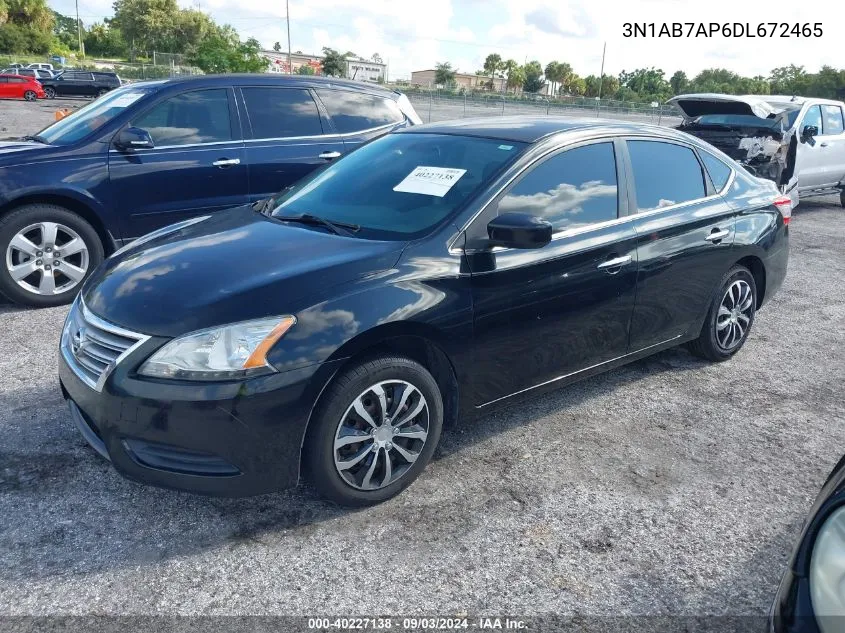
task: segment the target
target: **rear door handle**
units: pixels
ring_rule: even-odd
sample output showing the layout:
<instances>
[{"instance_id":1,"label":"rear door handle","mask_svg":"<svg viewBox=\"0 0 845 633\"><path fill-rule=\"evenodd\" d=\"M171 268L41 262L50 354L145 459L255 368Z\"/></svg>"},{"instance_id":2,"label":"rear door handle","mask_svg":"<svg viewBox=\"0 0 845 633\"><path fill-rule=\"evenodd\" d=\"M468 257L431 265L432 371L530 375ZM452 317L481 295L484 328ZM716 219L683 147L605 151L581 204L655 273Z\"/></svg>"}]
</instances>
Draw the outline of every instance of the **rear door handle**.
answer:
<instances>
[{"instance_id":1,"label":"rear door handle","mask_svg":"<svg viewBox=\"0 0 845 633\"><path fill-rule=\"evenodd\" d=\"M325 159L329 160L337 158L341 156L341 153L336 151L327 151L329 152L324 152L318 155L318 158Z\"/></svg>"},{"instance_id":2,"label":"rear door handle","mask_svg":"<svg viewBox=\"0 0 845 633\"><path fill-rule=\"evenodd\" d=\"M220 167L226 167L230 166L239 165L241 161L237 158L233 159L227 159L223 158L225 159L220 159L212 163L213 166Z\"/></svg>"},{"instance_id":3,"label":"rear door handle","mask_svg":"<svg viewBox=\"0 0 845 633\"><path fill-rule=\"evenodd\" d=\"M626 255L607 260L596 266L600 270L604 270L614 275L621 267L631 263L633 258L629 255Z\"/></svg>"},{"instance_id":4,"label":"rear door handle","mask_svg":"<svg viewBox=\"0 0 845 633\"><path fill-rule=\"evenodd\" d=\"M730 232L724 229L715 229L704 239L706 240L715 243L720 241L729 236Z\"/></svg>"}]
</instances>

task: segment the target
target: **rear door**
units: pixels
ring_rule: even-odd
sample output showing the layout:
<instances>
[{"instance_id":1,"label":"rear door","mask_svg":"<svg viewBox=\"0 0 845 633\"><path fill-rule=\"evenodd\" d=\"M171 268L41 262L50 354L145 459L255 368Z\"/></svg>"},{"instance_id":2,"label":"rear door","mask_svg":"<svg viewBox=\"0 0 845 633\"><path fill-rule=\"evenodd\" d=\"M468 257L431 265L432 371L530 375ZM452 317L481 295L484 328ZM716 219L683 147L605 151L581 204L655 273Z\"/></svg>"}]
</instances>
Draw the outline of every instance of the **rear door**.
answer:
<instances>
[{"instance_id":1,"label":"rear door","mask_svg":"<svg viewBox=\"0 0 845 633\"><path fill-rule=\"evenodd\" d=\"M14 92L15 88L14 85L10 83L10 78L6 77L0 77L0 98L13 98L19 96Z\"/></svg>"},{"instance_id":2,"label":"rear door","mask_svg":"<svg viewBox=\"0 0 845 633\"><path fill-rule=\"evenodd\" d=\"M635 214L638 265L637 298L632 320L629 349L631 353L674 340L699 328L712 295L721 277L731 266L736 212L718 192L729 186L733 170L709 153L707 162L716 161L711 167L713 178L706 171L693 147L679 142L632 138L627 140L627 165L632 177L629 181L629 206ZM712 181L721 185L718 191Z\"/></svg>"},{"instance_id":3,"label":"rear door","mask_svg":"<svg viewBox=\"0 0 845 633\"><path fill-rule=\"evenodd\" d=\"M249 176L249 198L254 201L276 194L311 172L338 157L345 151L342 140L333 134L326 116L320 110L312 92L306 88L292 88L257 86L244 86L238 88L241 110L244 114L246 138L245 153Z\"/></svg>"},{"instance_id":4,"label":"rear door","mask_svg":"<svg viewBox=\"0 0 845 633\"><path fill-rule=\"evenodd\" d=\"M372 139L409 124L395 100L385 96L347 90L320 88L315 91L327 111L336 132L341 135L347 152Z\"/></svg>"},{"instance_id":5,"label":"rear door","mask_svg":"<svg viewBox=\"0 0 845 633\"><path fill-rule=\"evenodd\" d=\"M637 278L636 235L632 223L619 220L627 204L616 143L610 138L564 149L537 162L474 221L467 231L467 246L485 244L487 222L500 213L513 212L527 213L550 221L556 231L552 242L537 250L479 248L466 254L470 268L475 319L474 376L475 405L479 406L626 355Z\"/></svg>"},{"instance_id":6,"label":"rear door","mask_svg":"<svg viewBox=\"0 0 845 633\"><path fill-rule=\"evenodd\" d=\"M109 174L112 205L127 215L123 235L127 238L134 238L161 227L189 217L211 213L246 203L248 199L248 179L242 136L232 88L222 87L192 90L166 97L137 114L128 125L148 130L156 146L150 149L122 150L113 147L109 152Z\"/></svg>"}]
</instances>

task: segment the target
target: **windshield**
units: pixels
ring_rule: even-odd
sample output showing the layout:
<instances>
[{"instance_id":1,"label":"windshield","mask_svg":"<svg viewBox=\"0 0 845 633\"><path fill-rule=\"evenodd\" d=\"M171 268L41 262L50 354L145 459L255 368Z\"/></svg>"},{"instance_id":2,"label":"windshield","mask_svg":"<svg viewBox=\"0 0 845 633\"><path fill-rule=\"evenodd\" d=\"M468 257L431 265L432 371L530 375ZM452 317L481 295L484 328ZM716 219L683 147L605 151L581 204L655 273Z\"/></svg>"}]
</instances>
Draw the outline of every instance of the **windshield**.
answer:
<instances>
[{"instance_id":1,"label":"windshield","mask_svg":"<svg viewBox=\"0 0 845 633\"><path fill-rule=\"evenodd\" d=\"M120 114L129 106L139 99L156 90L157 86L147 84L143 86L130 86L116 89L95 100L64 118L59 120L40 131L36 136L44 142L57 145L67 145L75 142L96 131Z\"/></svg>"},{"instance_id":2,"label":"windshield","mask_svg":"<svg viewBox=\"0 0 845 633\"><path fill-rule=\"evenodd\" d=\"M526 144L518 142L450 135L411 133L399 133L385 136L364 146L285 192L276 201L277 206L272 215L277 218L307 215L318 216L333 222L360 226L356 236L378 239L413 239L424 235L470 200L483 186L521 153Z\"/></svg>"}]
</instances>

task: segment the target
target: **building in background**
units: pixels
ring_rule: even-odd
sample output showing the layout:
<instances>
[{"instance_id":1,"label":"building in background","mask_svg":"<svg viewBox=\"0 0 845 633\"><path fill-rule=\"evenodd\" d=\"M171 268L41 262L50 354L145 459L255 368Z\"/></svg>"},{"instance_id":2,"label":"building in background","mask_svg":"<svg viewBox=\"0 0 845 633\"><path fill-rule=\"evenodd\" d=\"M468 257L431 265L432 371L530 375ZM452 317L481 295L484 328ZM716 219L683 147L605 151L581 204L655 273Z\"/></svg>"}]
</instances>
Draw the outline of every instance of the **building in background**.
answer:
<instances>
[{"instance_id":1,"label":"building in background","mask_svg":"<svg viewBox=\"0 0 845 633\"><path fill-rule=\"evenodd\" d=\"M488 76L463 73L455 73L455 82L457 87L472 90L489 90L489 83L492 79ZM435 69L412 71L410 84L417 86L427 88L433 88L437 87L435 81ZM493 80L493 90L497 92L501 92L505 90L506 80L500 77L495 77Z\"/></svg>"},{"instance_id":2,"label":"building in background","mask_svg":"<svg viewBox=\"0 0 845 633\"><path fill-rule=\"evenodd\" d=\"M346 59L346 78L364 82L379 83L386 81L386 65L368 60L358 59ZM314 74L322 74L322 55L311 55L298 52L291 54L292 73L297 73L302 66L309 66L314 69ZM265 51L261 53L268 61L268 72L286 74L288 73L288 54L283 51Z\"/></svg>"}]
</instances>

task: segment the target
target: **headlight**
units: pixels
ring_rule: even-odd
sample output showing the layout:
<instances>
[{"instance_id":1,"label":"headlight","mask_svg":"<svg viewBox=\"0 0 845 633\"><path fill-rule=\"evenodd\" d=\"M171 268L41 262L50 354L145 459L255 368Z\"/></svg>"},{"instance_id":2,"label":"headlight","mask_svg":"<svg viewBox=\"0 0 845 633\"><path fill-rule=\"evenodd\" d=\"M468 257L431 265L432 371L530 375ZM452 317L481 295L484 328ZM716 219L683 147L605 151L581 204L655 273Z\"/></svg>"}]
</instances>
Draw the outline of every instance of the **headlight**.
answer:
<instances>
[{"instance_id":1,"label":"headlight","mask_svg":"<svg viewBox=\"0 0 845 633\"><path fill-rule=\"evenodd\" d=\"M199 216L163 227L142 236L124 245L115 251L111 256L112 257L119 255L127 250L157 238L201 222L209 218L211 216Z\"/></svg>"},{"instance_id":2,"label":"headlight","mask_svg":"<svg viewBox=\"0 0 845 633\"><path fill-rule=\"evenodd\" d=\"M840 633L845 613L845 506L832 513L819 530L812 553L810 567L810 589L812 605L820 630L824 633Z\"/></svg>"},{"instance_id":3,"label":"headlight","mask_svg":"<svg viewBox=\"0 0 845 633\"><path fill-rule=\"evenodd\" d=\"M238 323L191 333L172 340L150 357L140 368L139 374L150 377L189 380L226 380L245 377L275 371L266 360L267 351L297 322L294 316L281 316Z\"/></svg>"}]
</instances>

